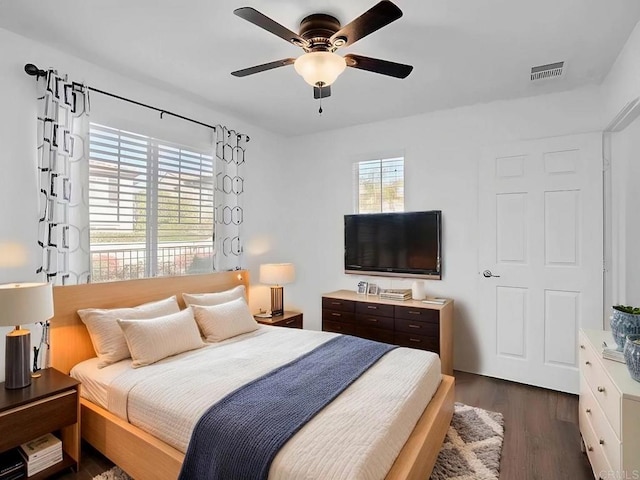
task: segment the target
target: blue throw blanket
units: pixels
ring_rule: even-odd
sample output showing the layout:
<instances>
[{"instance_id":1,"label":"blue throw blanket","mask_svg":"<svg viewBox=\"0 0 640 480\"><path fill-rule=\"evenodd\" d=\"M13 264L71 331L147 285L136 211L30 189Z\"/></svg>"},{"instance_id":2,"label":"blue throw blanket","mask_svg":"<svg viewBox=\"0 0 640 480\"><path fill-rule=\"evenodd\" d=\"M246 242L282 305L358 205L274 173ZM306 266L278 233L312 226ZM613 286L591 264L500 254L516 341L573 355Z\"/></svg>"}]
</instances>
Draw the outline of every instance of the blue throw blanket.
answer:
<instances>
[{"instance_id":1,"label":"blue throw blanket","mask_svg":"<svg viewBox=\"0 0 640 480\"><path fill-rule=\"evenodd\" d=\"M205 412L194 428L179 478L183 480L243 480L266 479L272 461L281 447L312 418L394 346L350 336L338 336L291 362L278 368L232 392Z\"/></svg>"}]
</instances>

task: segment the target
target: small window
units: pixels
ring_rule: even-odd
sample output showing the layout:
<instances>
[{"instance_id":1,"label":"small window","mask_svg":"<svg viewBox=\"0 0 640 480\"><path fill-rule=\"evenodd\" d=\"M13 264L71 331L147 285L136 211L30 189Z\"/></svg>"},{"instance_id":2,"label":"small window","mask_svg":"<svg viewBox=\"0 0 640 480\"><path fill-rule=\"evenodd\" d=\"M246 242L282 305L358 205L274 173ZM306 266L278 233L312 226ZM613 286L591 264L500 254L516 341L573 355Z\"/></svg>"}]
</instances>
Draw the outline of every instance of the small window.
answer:
<instances>
[{"instance_id":1,"label":"small window","mask_svg":"<svg viewBox=\"0 0 640 480\"><path fill-rule=\"evenodd\" d=\"M357 162L354 167L354 176L356 191L356 213L370 213L399 212L404 211L404 157L397 157L385 159L371 160Z\"/></svg>"}]
</instances>

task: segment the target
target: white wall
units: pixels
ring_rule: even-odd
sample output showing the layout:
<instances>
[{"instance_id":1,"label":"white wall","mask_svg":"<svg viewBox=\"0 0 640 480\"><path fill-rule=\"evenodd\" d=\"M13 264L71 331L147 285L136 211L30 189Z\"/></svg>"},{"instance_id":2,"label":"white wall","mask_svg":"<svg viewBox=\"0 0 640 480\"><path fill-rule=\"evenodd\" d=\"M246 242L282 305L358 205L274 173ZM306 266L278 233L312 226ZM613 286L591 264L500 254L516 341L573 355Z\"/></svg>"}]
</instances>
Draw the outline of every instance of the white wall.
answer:
<instances>
[{"instance_id":1,"label":"white wall","mask_svg":"<svg viewBox=\"0 0 640 480\"><path fill-rule=\"evenodd\" d=\"M473 340L484 324L476 309L478 272L477 257L477 206L478 186L477 163L483 147L515 141L599 130L603 125L601 96L597 86L564 93L467 107L295 138L289 141L289 149L279 167L281 176L277 185L278 226L274 259L295 262L299 276L295 283L285 287L286 304L304 310L305 328L321 329L321 294L338 288L354 289L361 277L343 274L343 214L353 213L352 162L363 158L401 151L405 153L405 182L406 210L443 210L443 281L426 281L427 293L455 299L455 368L477 372L482 353ZM371 276L370 280L385 288L410 286L410 281ZM331 120L329 110L325 115L326 122Z\"/></svg>"},{"instance_id":2,"label":"white wall","mask_svg":"<svg viewBox=\"0 0 640 480\"><path fill-rule=\"evenodd\" d=\"M13 268L0 268L0 283L35 280L36 258L38 254L36 243L37 228L36 123L37 108L35 80L24 73L24 63L33 63L42 68L52 67L76 81L159 107L212 124L220 123L248 134L252 138L247 148L246 193L244 200L246 226L244 232L246 237L263 238L263 249L273 248L269 233L273 227L271 220L263 216L261 207L271 194L274 171L272 167L282 156L282 139L261 129L180 97L132 80L0 28L0 146L0 242L13 242L24 245L29 253L26 265ZM139 108L95 94L92 97L92 121L110 123L116 122L143 133L150 133L169 140L189 141L196 145L209 145L211 133L208 129L170 117L160 120L157 112ZM245 257L243 267L248 267L257 279L257 261L250 251ZM4 377L4 339L0 339L0 382ZM251 300L263 306L266 292L259 288ZM33 334L32 344L39 342L39 334ZM0 338L10 329L0 327Z\"/></svg>"}]
</instances>

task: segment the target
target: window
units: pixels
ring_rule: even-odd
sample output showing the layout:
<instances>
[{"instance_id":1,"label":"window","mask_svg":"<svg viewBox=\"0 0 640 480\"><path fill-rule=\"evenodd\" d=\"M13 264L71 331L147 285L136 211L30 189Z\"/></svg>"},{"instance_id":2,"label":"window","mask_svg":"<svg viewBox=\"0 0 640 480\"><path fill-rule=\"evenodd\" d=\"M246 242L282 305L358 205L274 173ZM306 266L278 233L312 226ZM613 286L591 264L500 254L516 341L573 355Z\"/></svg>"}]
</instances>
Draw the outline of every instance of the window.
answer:
<instances>
[{"instance_id":1,"label":"window","mask_svg":"<svg viewBox=\"0 0 640 480\"><path fill-rule=\"evenodd\" d=\"M404 211L404 157L386 159L372 160L357 162L354 169L354 178L356 185L356 213L378 213Z\"/></svg>"},{"instance_id":2,"label":"window","mask_svg":"<svg viewBox=\"0 0 640 480\"><path fill-rule=\"evenodd\" d=\"M89 195L91 276L93 282L204 272L213 270L214 187L213 178L214 160L210 152L205 152L149 137L96 124L90 125Z\"/></svg>"}]
</instances>

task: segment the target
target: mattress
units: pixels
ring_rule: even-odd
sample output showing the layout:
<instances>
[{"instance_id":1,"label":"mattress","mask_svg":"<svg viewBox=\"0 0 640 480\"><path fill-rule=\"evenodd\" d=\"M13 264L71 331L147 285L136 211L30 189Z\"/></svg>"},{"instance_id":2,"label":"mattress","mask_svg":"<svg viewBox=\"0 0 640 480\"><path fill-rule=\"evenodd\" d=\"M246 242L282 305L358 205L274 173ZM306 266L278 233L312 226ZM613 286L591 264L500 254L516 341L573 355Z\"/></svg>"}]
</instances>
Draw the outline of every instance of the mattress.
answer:
<instances>
[{"instance_id":1,"label":"mattress","mask_svg":"<svg viewBox=\"0 0 640 480\"><path fill-rule=\"evenodd\" d=\"M208 407L242 385L292 360L334 337L334 333L261 326L258 330L194 351L184 353L143 368L132 369L130 359L97 370L97 359L88 360L74 367L71 375L84 383L81 395L185 453L195 423ZM387 473L423 411L437 389L441 378L439 357L433 353L405 348L397 348L387 354L291 438L274 458L269 475L270 480L312 479L383 479Z\"/></svg>"}]
</instances>

